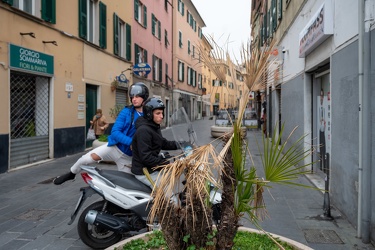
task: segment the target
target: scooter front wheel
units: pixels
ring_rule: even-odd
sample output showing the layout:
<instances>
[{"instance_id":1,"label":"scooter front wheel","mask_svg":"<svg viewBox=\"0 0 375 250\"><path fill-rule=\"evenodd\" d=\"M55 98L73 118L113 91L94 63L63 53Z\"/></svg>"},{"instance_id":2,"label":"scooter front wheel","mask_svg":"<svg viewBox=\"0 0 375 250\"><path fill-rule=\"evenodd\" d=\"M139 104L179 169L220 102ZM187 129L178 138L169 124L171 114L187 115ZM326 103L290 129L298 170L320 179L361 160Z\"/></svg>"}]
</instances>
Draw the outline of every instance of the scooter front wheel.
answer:
<instances>
[{"instance_id":1,"label":"scooter front wheel","mask_svg":"<svg viewBox=\"0 0 375 250\"><path fill-rule=\"evenodd\" d=\"M82 213L78 221L77 229L78 227L78 233L82 241L88 246L94 249L104 249L109 247L120 241L122 238L122 234L116 233L107 229L102 228L98 226L92 225L85 222L85 217L89 210L95 210L99 212L103 211L105 201L98 201L88 206ZM109 203L106 208L106 213L110 214L114 214L121 213L120 208L117 207Z\"/></svg>"}]
</instances>

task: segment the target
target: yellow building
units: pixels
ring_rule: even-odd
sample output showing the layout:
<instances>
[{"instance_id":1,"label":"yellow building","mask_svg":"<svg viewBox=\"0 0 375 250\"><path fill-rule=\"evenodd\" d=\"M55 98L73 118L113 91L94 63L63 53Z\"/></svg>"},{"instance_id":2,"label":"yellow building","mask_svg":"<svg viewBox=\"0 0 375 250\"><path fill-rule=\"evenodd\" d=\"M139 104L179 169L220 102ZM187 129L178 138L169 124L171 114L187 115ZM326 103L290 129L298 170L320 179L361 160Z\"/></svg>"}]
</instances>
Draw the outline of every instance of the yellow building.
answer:
<instances>
[{"instance_id":1,"label":"yellow building","mask_svg":"<svg viewBox=\"0 0 375 250\"><path fill-rule=\"evenodd\" d=\"M132 82L131 72L123 72L128 81L120 82L116 91L111 91L111 82L125 70L131 67L131 49L129 24L133 19L132 2L116 0L96 1L86 0L72 1L38 0L32 1L8 0L0 2L0 77L3 89L0 93L2 103L0 110L3 116L0 122L0 173L21 166L81 152L90 144L86 144L86 132L90 121L98 108L102 109L109 122L115 122L108 112L116 104L125 104L128 84Z\"/></svg>"}]
</instances>

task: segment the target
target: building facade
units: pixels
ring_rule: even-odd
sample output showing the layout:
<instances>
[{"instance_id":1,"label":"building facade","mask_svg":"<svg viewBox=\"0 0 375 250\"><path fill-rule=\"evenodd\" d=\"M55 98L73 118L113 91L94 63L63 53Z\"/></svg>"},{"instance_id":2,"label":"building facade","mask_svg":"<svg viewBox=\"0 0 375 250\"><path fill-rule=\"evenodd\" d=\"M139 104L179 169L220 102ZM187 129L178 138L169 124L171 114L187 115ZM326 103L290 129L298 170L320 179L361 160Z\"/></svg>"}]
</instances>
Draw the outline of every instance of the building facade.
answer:
<instances>
[{"instance_id":1,"label":"building facade","mask_svg":"<svg viewBox=\"0 0 375 250\"><path fill-rule=\"evenodd\" d=\"M331 202L348 217L349 221L358 228L358 235L366 244L375 239L375 195L372 191L375 177L372 167L374 160L374 130L371 125L374 118L374 89L371 84L374 76L374 27L375 1L328 0L314 1L273 1L255 1L264 7L262 12L268 17L258 18L258 31L257 35L260 46L267 46L267 40L276 39L280 54L278 70L282 76L277 81L270 83L265 91L267 95L268 118L270 122L268 129L270 134L278 132L274 124L278 121L285 123L286 131L291 131L295 126L299 126L293 140L303 135L308 135L305 140L306 145L311 145L313 155L308 161L313 162L310 173L327 185Z\"/></svg>"},{"instance_id":2,"label":"building facade","mask_svg":"<svg viewBox=\"0 0 375 250\"><path fill-rule=\"evenodd\" d=\"M128 24L133 20L127 11L133 5L126 1L97 1L83 0L67 3L53 0L39 1L2 0L0 4L0 20L1 25L0 40L0 78L5 90L0 94L3 101L1 110L5 115L0 124L1 143L0 158L0 173L17 167L84 151L86 147L90 147L90 142L86 142L86 131L97 108L101 108L110 122L114 122L108 111L121 99L126 104L127 85L119 86L117 91L111 91L111 82L124 70L132 65L130 57L126 54L116 55L116 38L114 30L115 15Z\"/></svg>"}]
</instances>

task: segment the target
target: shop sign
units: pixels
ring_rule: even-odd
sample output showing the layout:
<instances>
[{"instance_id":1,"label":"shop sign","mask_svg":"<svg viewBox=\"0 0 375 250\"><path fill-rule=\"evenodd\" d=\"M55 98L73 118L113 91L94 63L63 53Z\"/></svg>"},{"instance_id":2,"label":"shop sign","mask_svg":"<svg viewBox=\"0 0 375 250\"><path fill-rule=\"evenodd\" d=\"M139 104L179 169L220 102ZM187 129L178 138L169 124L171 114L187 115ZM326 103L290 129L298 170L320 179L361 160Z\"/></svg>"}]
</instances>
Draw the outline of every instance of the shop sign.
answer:
<instances>
[{"instance_id":1,"label":"shop sign","mask_svg":"<svg viewBox=\"0 0 375 250\"><path fill-rule=\"evenodd\" d=\"M303 58L306 56L317 47L322 43L330 36L333 34L333 17L332 4L331 0L329 0L324 3L313 16L304 28L299 35L299 57Z\"/></svg>"},{"instance_id":2,"label":"shop sign","mask_svg":"<svg viewBox=\"0 0 375 250\"><path fill-rule=\"evenodd\" d=\"M147 77L147 76L151 71L151 66L149 64L145 63L140 63L133 66L133 73L139 76L146 77Z\"/></svg>"},{"instance_id":3,"label":"shop sign","mask_svg":"<svg viewBox=\"0 0 375 250\"><path fill-rule=\"evenodd\" d=\"M10 44L9 54L10 58L10 67L30 71L36 73L40 73L52 75L54 74L54 57L43 53L22 47Z\"/></svg>"}]
</instances>

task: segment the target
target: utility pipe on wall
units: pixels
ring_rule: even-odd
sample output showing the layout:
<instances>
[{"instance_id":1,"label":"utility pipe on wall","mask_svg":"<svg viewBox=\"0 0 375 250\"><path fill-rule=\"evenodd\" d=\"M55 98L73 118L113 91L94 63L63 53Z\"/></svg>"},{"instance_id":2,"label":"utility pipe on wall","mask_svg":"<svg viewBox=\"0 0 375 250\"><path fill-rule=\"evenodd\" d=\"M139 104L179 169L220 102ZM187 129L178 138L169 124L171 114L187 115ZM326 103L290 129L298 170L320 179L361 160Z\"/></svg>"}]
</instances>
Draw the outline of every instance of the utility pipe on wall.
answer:
<instances>
[{"instance_id":1,"label":"utility pipe on wall","mask_svg":"<svg viewBox=\"0 0 375 250\"><path fill-rule=\"evenodd\" d=\"M371 156L371 136L370 138L371 132L370 123L371 119L370 84L371 58L370 43L369 20L365 14L365 5L366 0L359 0L359 14L358 12L359 32L358 42L359 54L358 61L359 59L359 171L358 182L359 186L358 197L358 221L357 236L365 243L370 243L370 229L371 207Z\"/></svg>"}]
</instances>

